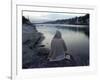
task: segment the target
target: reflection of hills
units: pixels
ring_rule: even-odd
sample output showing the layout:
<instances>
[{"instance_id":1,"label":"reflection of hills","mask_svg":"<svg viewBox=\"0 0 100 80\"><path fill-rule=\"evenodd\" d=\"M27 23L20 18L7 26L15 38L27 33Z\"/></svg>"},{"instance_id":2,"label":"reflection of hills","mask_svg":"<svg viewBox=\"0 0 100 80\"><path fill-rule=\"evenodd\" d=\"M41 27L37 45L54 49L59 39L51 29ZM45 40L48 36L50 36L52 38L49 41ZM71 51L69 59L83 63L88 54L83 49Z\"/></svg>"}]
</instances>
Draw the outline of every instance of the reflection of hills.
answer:
<instances>
[{"instance_id":1,"label":"reflection of hills","mask_svg":"<svg viewBox=\"0 0 100 80\"><path fill-rule=\"evenodd\" d=\"M60 19L53 21L49 21L43 23L47 24L72 24L76 25L74 24L78 25L76 24L81 25L89 25L89 14L87 14L84 16L76 17L68 19Z\"/></svg>"}]
</instances>

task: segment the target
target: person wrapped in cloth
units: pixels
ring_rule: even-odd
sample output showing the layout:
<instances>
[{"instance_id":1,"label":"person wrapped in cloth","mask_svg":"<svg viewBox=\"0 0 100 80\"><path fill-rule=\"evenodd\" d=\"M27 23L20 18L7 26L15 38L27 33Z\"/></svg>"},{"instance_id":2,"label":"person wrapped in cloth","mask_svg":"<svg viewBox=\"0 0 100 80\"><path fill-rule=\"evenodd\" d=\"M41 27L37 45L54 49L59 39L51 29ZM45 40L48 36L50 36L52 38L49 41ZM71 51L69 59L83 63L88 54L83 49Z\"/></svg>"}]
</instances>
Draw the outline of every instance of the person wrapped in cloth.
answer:
<instances>
[{"instance_id":1,"label":"person wrapped in cloth","mask_svg":"<svg viewBox=\"0 0 100 80\"><path fill-rule=\"evenodd\" d=\"M63 39L62 38L60 31L56 31L56 33L51 42L51 50L48 56L49 61L59 61L65 59L65 58L70 59L70 55L67 55L66 57L67 48L65 43Z\"/></svg>"}]
</instances>

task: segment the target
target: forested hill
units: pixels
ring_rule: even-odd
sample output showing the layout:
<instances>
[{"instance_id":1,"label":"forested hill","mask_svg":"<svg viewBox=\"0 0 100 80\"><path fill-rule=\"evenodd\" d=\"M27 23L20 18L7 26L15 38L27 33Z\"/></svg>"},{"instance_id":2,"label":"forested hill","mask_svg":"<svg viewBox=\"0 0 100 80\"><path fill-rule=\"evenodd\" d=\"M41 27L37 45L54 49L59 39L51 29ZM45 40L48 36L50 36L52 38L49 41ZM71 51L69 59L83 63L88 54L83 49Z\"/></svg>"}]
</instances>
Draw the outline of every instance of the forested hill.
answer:
<instances>
[{"instance_id":1,"label":"forested hill","mask_svg":"<svg viewBox=\"0 0 100 80\"><path fill-rule=\"evenodd\" d=\"M43 22L46 24L50 23L51 24L70 24L79 25L77 24L82 25L89 25L89 14L87 14L84 16L76 17L68 19L60 19L53 21Z\"/></svg>"}]
</instances>

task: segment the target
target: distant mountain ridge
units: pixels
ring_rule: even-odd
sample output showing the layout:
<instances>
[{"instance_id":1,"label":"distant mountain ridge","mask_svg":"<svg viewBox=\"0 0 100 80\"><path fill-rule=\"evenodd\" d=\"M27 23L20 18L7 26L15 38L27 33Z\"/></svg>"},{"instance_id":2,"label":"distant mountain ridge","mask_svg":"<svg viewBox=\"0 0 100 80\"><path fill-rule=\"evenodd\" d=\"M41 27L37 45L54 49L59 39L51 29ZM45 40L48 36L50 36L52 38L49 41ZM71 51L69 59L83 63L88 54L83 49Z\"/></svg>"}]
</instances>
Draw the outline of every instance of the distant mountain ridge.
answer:
<instances>
[{"instance_id":1,"label":"distant mountain ridge","mask_svg":"<svg viewBox=\"0 0 100 80\"><path fill-rule=\"evenodd\" d=\"M45 24L68 24L81 25L89 25L89 14L87 14L84 16L77 17L66 19L60 19L53 21L49 21L43 23Z\"/></svg>"}]
</instances>

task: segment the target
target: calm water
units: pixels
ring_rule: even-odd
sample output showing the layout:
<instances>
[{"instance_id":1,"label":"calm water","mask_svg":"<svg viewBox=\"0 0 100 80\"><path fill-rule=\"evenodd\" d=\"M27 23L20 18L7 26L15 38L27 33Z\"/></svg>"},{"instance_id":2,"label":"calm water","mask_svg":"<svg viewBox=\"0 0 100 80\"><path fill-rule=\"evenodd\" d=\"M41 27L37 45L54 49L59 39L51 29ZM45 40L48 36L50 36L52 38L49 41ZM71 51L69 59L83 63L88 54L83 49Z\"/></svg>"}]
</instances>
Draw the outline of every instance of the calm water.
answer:
<instances>
[{"instance_id":1,"label":"calm water","mask_svg":"<svg viewBox=\"0 0 100 80\"><path fill-rule=\"evenodd\" d=\"M67 52L72 55L73 55L76 60L78 65L88 65L89 63L89 37L85 34L82 32L77 30L77 31L72 30L67 28L62 27L67 25L53 24L36 24L36 27L39 32L44 33L42 34L46 37L45 38L42 43L42 44L46 46L44 47L50 48L52 38L53 38L56 32L56 30L59 30L60 31L65 42L68 49L68 50ZM77 25L70 25L72 26L68 25L71 27L77 27ZM84 27L86 26L81 26L80 24L80 27ZM56 27L58 26L63 26L61 27Z\"/></svg>"}]
</instances>

